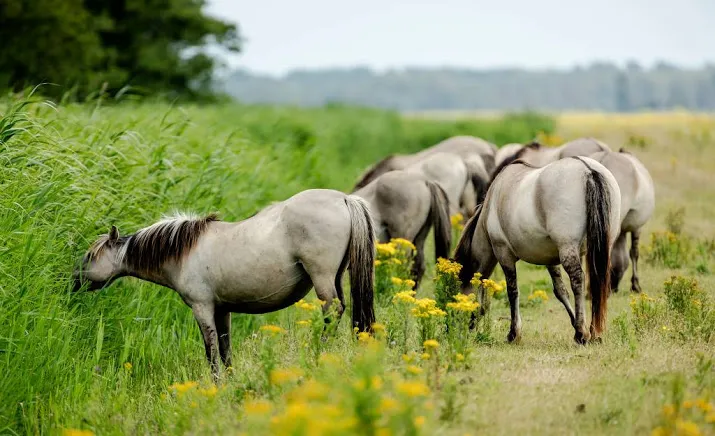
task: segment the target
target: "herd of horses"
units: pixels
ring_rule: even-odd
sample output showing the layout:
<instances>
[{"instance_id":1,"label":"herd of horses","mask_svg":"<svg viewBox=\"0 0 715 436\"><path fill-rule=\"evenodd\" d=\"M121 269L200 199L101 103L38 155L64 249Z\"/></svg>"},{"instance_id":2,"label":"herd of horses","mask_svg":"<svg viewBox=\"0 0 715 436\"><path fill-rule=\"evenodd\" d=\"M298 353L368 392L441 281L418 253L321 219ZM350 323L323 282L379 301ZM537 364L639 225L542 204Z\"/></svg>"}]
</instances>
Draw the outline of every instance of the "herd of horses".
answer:
<instances>
[{"instance_id":1,"label":"herd of horses","mask_svg":"<svg viewBox=\"0 0 715 436\"><path fill-rule=\"evenodd\" d=\"M553 281L554 294L568 312L578 344L599 340L605 325L607 300L611 291L616 291L630 261L632 265L631 291L640 292L637 269L639 232L655 210L654 183L642 162L623 149L614 153L607 144L592 138L580 138L556 147L544 147L540 143L496 145L472 136L454 136L415 154L388 156L365 171L350 194L330 189L309 189L267 207L241 222L223 222L214 215L204 216L179 215L166 218L127 236L120 236L116 226L93 242L74 273L74 289L99 290L122 276L132 276L174 289L192 310L203 336L207 358L216 377L220 363L231 366L230 313L265 313L287 308L303 298L313 287L325 310L335 309L339 320L345 305L342 283L343 272L349 269L353 327L368 332L375 321L373 297L375 244L399 237L412 241L417 248L412 272L417 288L425 271L424 242L433 229L436 257L450 258L463 265L460 275L464 293L474 293L470 280L476 272L487 279L499 264L505 275L511 313L510 342L520 339L521 324L516 268L517 260L546 267ZM467 222L452 256L450 216L461 212ZM561 276L559 265L567 272L574 297L574 308ZM587 329L584 306L587 291L591 299L591 323ZM476 290L483 305L488 301L483 289ZM630 252L626 247L626 234L631 233ZM586 259L587 281L582 266L582 255Z\"/></svg>"}]
</instances>

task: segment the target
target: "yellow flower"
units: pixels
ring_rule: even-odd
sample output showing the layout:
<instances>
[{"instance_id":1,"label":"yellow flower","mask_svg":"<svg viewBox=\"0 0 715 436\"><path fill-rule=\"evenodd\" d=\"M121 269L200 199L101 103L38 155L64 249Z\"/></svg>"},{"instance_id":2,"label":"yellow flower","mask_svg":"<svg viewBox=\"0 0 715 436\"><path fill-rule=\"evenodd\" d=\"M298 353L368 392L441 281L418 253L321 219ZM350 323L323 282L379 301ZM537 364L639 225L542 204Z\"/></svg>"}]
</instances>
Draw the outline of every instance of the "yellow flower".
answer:
<instances>
[{"instance_id":1,"label":"yellow flower","mask_svg":"<svg viewBox=\"0 0 715 436\"><path fill-rule=\"evenodd\" d=\"M456 357L456 360L460 362L465 360L465 358L463 354L459 353L457 353L455 357Z\"/></svg>"},{"instance_id":2,"label":"yellow flower","mask_svg":"<svg viewBox=\"0 0 715 436\"><path fill-rule=\"evenodd\" d=\"M404 381L398 383L396 387L398 392L409 397L424 397L428 396L430 392L428 386L421 382L417 381Z\"/></svg>"},{"instance_id":3,"label":"yellow flower","mask_svg":"<svg viewBox=\"0 0 715 436\"><path fill-rule=\"evenodd\" d=\"M708 412L713 410L714 408L713 404L708 402L703 398L701 398L696 401L696 407L697 407L704 412Z\"/></svg>"},{"instance_id":4,"label":"yellow flower","mask_svg":"<svg viewBox=\"0 0 715 436\"><path fill-rule=\"evenodd\" d=\"M204 389L199 389L198 392L202 395L209 398L216 396L218 390L217 386L213 385L211 387Z\"/></svg>"},{"instance_id":5,"label":"yellow flower","mask_svg":"<svg viewBox=\"0 0 715 436\"><path fill-rule=\"evenodd\" d=\"M715 423L715 412L709 412L705 419L706 421L706 422L710 424Z\"/></svg>"},{"instance_id":6,"label":"yellow flower","mask_svg":"<svg viewBox=\"0 0 715 436\"><path fill-rule=\"evenodd\" d=\"M62 434L64 435L62 436L94 436L94 432L90 430L74 429L64 429Z\"/></svg>"},{"instance_id":7,"label":"yellow flower","mask_svg":"<svg viewBox=\"0 0 715 436\"><path fill-rule=\"evenodd\" d=\"M374 333L384 333L386 330L385 325L380 323L376 323L378 322L372 324L372 329Z\"/></svg>"},{"instance_id":8,"label":"yellow flower","mask_svg":"<svg viewBox=\"0 0 715 436\"><path fill-rule=\"evenodd\" d=\"M372 387L375 389L382 389L383 385L382 379L378 376L373 376L371 380Z\"/></svg>"},{"instance_id":9,"label":"yellow flower","mask_svg":"<svg viewBox=\"0 0 715 436\"><path fill-rule=\"evenodd\" d=\"M293 390L286 395L286 399L291 402L300 401L312 401L321 400L326 398L330 390L328 386L312 379L309 379Z\"/></svg>"},{"instance_id":10,"label":"yellow flower","mask_svg":"<svg viewBox=\"0 0 715 436\"><path fill-rule=\"evenodd\" d=\"M278 334L285 333L285 330L281 327L274 325L265 325L260 327L260 331L264 331L270 333L274 335Z\"/></svg>"},{"instance_id":11,"label":"yellow flower","mask_svg":"<svg viewBox=\"0 0 715 436\"><path fill-rule=\"evenodd\" d=\"M253 400L245 403L244 410L247 415L265 415L271 412L272 408L272 404L265 400Z\"/></svg>"},{"instance_id":12,"label":"yellow flower","mask_svg":"<svg viewBox=\"0 0 715 436\"><path fill-rule=\"evenodd\" d=\"M402 356L402 360L406 363L409 363L413 361L413 356L407 354L403 354Z\"/></svg>"},{"instance_id":13,"label":"yellow flower","mask_svg":"<svg viewBox=\"0 0 715 436\"><path fill-rule=\"evenodd\" d=\"M126 371L131 371L131 370L133 367L132 363L128 362L125 362L124 365L123 365Z\"/></svg>"},{"instance_id":14,"label":"yellow flower","mask_svg":"<svg viewBox=\"0 0 715 436\"><path fill-rule=\"evenodd\" d=\"M428 318L431 316L443 316L447 313L440 309L436 305L436 301L432 299L426 298L421 299L417 299L414 301L415 307L410 311L414 316L418 318Z\"/></svg>"},{"instance_id":15,"label":"yellow flower","mask_svg":"<svg viewBox=\"0 0 715 436\"><path fill-rule=\"evenodd\" d=\"M475 294L466 295L462 294L457 294L453 297L457 302L451 302L447 303L446 307L458 311L469 312L473 312L479 307L479 303L475 301Z\"/></svg>"},{"instance_id":16,"label":"yellow flower","mask_svg":"<svg viewBox=\"0 0 715 436\"><path fill-rule=\"evenodd\" d=\"M366 332L362 332L358 333L358 341L361 343L368 343L373 339L370 333Z\"/></svg>"},{"instance_id":17,"label":"yellow flower","mask_svg":"<svg viewBox=\"0 0 715 436\"><path fill-rule=\"evenodd\" d=\"M438 273L446 275L450 275L458 278L459 273L462 269L462 265L456 262L451 261L451 260L440 257L437 261L436 269Z\"/></svg>"},{"instance_id":18,"label":"yellow flower","mask_svg":"<svg viewBox=\"0 0 715 436\"><path fill-rule=\"evenodd\" d=\"M404 281L403 279L403 284L405 284L409 289L413 289L415 285L415 281L414 281L410 279L405 279Z\"/></svg>"},{"instance_id":19,"label":"yellow flower","mask_svg":"<svg viewBox=\"0 0 715 436\"><path fill-rule=\"evenodd\" d=\"M301 320L297 321L297 324L301 326L307 326L311 325L311 324L310 320Z\"/></svg>"},{"instance_id":20,"label":"yellow flower","mask_svg":"<svg viewBox=\"0 0 715 436\"><path fill-rule=\"evenodd\" d=\"M295 381L302 376L302 371L297 368L288 368L284 369L276 369L270 372L270 382L275 385L280 385L294 381Z\"/></svg>"},{"instance_id":21,"label":"yellow flower","mask_svg":"<svg viewBox=\"0 0 715 436\"><path fill-rule=\"evenodd\" d=\"M683 408L688 409L692 408L694 406L694 402L689 400L687 400L682 403Z\"/></svg>"},{"instance_id":22,"label":"yellow flower","mask_svg":"<svg viewBox=\"0 0 715 436\"><path fill-rule=\"evenodd\" d=\"M691 421L676 420L676 429L677 435L688 436L698 436L702 434L697 424Z\"/></svg>"},{"instance_id":23,"label":"yellow flower","mask_svg":"<svg viewBox=\"0 0 715 436\"><path fill-rule=\"evenodd\" d=\"M504 290L505 286L505 284L503 285L499 283L497 283L490 279L484 279L483 281L482 279L482 284L485 288L490 296L493 296L500 293Z\"/></svg>"},{"instance_id":24,"label":"yellow flower","mask_svg":"<svg viewBox=\"0 0 715 436\"><path fill-rule=\"evenodd\" d=\"M421 356L422 360L428 360L432 357L431 356L430 354L425 352Z\"/></svg>"},{"instance_id":25,"label":"yellow flower","mask_svg":"<svg viewBox=\"0 0 715 436\"><path fill-rule=\"evenodd\" d=\"M463 227L462 223L464 218L462 214L460 213L455 213L457 214L450 216L450 220L452 227L461 228L459 227L464 228Z\"/></svg>"},{"instance_id":26,"label":"yellow flower","mask_svg":"<svg viewBox=\"0 0 715 436\"><path fill-rule=\"evenodd\" d=\"M425 417L423 416L418 416L414 418L414 423L417 428L419 428L423 426L425 422Z\"/></svg>"},{"instance_id":27,"label":"yellow flower","mask_svg":"<svg viewBox=\"0 0 715 436\"><path fill-rule=\"evenodd\" d=\"M417 293L414 291L410 290L408 291L404 291L396 293L393 297L393 303L415 303L416 301L415 297L413 296Z\"/></svg>"},{"instance_id":28,"label":"yellow flower","mask_svg":"<svg viewBox=\"0 0 715 436\"><path fill-rule=\"evenodd\" d=\"M478 272L474 274L474 275L470 281L471 284L475 286L481 283L481 280L482 274Z\"/></svg>"},{"instance_id":29,"label":"yellow flower","mask_svg":"<svg viewBox=\"0 0 715 436\"><path fill-rule=\"evenodd\" d=\"M429 339L425 341L424 341L423 345L425 349L432 350L434 350L438 348L440 344L439 343L439 342L433 339Z\"/></svg>"},{"instance_id":30,"label":"yellow flower","mask_svg":"<svg viewBox=\"0 0 715 436\"><path fill-rule=\"evenodd\" d=\"M662 411L663 415L665 415L667 417L673 417L675 414L675 408L673 405L667 404L663 406Z\"/></svg>"},{"instance_id":31,"label":"yellow flower","mask_svg":"<svg viewBox=\"0 0 715 436\"><path fill-rule=\"evenodd\" d=\"M403 284L403 280L397 277L391 277L391 280L392 284L399 286Z\"/></svg>"},{"instance_id":32,"label":"yellow flower","mask_svg":"<svg viewBox=\"0 0 715 436\"><path fill-rule=\"evenodd\" d=\"M416 250L416 248L412 242L406 239L402 238L392 238L390 242L394 244L395 246L403 248L408 248L412 250Z\"/></svg>"},{"instance_id":33,"label":"yellow flower","mask_svg":"<svg viewBox=\"0 0 715 436\"><path fill-rule=\"evenodd\" d=\"M394 243L378 243L377 245L376 243L376 248L378 255L388 257L390 257L396 254L396 247Z\"/></svg>"},{"instance_id":34,"label":"yellow flower","mask_svg":"<svg viewBox=\"0 0 715 436\"><path fill-rule=\"evenodd\" d=\"M175 390L178 394L182 394L198 386L198 382L192 381L187 381L189 382L181 383L175 383L169 386L169 389L171 389Z\"/></svg>"},{"instance_id":35,"label":"yellow flower","mask_svg":"<svg viewBox=\"0 0 715 436\"><path fill-rule=\"evenodd\" d=\"M423 370L419 367L414 365L410 365L406 367L406 371L411 374L416 375L417 375L423 372Z\"/></svg>"},{"instance_id":36,"label":"yellow flower","mask_svg":"<svg viewBox=\"0 0 715 436\"><path fill-rule=\"evenodd\" d=\"M376 266L376 267L381 265L382 263L382 261L380 260L375 260L374 262L374 266Z\"/></svg>"},{"instance_id":37,"label":"yellow flower","mask_svg":"<svg viewBox=\"0 0 715 436\"><path fill-rule=\"evenodd\" d=\"M651 436L667 436L670 434L669 433L665 428L661 427L657 427L653 429L651 433Z\"/></svg>"},{"instance_id":38,"label":"yellow flower","mask_svg":"<svg viewBox=\"0 0 715 436\"><path fill-rule=\"evenodd\" d=\"M401 265L403 261L397 258L390 258L389 261L397 265Z\"/></svg>"},{"instance_id":39,"label":"yellow flower","mask_svg":"<svg viewBox=\"0 0 715 436\"><path fill-rule=\"evenodd\" d=\"M380 401L378 408L379 412L384 415L389 414L394 411L398 410L399 404L396 400L390 397L383 397Z\"/></svg>"},{"instance_id":40,"label":"yellow flower","mask_svg":"<svg viewBox=\"0 0 715 436\"><path fill-rule=\"evenodd\" d=\"M548 301L549 298L545 291L541 290L536 290L532 292L532 294L528 296L528 301L539 301L543 302Z\"/></svg>"},{"instance_id":41,"label":"yellow flower","mask_svg":"<svg viewBox=\"0 0 715 436\"><path fill-rule=\"evenodd\" d=\"M295 303L296 307L303 310L308 311L313 311L319 309L317 305L309 303L302 299Z\"/></svg>"}]
</instances>

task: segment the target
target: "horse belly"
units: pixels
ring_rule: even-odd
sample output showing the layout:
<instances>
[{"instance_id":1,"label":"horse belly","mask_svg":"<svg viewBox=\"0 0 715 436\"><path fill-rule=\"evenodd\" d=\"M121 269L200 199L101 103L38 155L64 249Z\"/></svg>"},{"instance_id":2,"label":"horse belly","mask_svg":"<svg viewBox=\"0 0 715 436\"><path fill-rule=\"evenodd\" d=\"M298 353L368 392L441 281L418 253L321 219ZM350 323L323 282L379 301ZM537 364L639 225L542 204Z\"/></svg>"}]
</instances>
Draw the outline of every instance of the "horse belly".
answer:
<instances>
[{"instance_id":1,"label":"horse belly","mask_svg":"<svg viewBox=\"0 0 715 436\"><path fill-rule=\"evenodd\" d=\"M533 235L527 240L521 240L512 245L515 254L519 259L531 264L540 265L555 265L560 263L558 246L554 242L548 235Z\"/></svg>"}]
</instances>

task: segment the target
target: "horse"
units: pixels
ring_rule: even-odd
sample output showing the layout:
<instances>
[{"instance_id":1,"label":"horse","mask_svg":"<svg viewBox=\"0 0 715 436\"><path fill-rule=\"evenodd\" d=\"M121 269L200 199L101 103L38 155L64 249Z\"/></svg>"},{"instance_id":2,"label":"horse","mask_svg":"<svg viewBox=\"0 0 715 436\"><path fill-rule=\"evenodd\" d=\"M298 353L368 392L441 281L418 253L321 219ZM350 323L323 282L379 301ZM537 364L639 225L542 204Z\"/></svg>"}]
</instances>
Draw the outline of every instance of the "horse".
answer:
<instances>
[{"instance_id":1,"label":"horse","mask_svg":"<svg viewBox=\"0 0 715 436\"><path fill-rule=\"evenodd\" d=\"M281 310L299 301L314 287L317 295L324 303L323 310L327 317L329 308L335 303L338 323L344 307L341 279L346 268L350 269L350 288L352 300L352 324L360 331L370 331L375 320L373 299L374 281L375 233L368 205L362 198L327 189L311 189L269 206L247 219L236 222L220 221L215 214L202 217L181 214L163 219L128 236L120 236L115 225L91 245L73 275L75 292L86 286L90 290L102 289L121 277L132 276L175 290L191 309L203 335L206 355L215 379L219 376L218 354L226 367L231 367L230 313L260 314Z\"/></svg>"},{"instance_id":2,"label":"horse","mask_svg":"<svg viewBox=\"0 0 715 436\"><path fill-rule=\"evenodd\" d=\"M492 179L506 166L512 162L520 159L534 166L541 167L564 158L576 156L587 156L600 151L611 151L610 147L606 144L594 138L588 137L584 137L567 142L558 147L546 147L537 142L531 142L518 149L511 144L510 150L516 150L511 156L500 156L502 160L499 165L494 171Z\"/></svg>"},{"instance_id":3,"label":"horse","mask_svg":"<svg viewBox=\"0 0 715 436\"><path fill-rule=\"evenodd\" d=\"M615 240L620 220L620 191L614 176L601 164L589 157L575 157L556 161L543 167L537 167L519 159L504 167L494 180L483 204L479 205L475 214L467 223L455 251L454 260L463 265L459 277L462 283L462 293L473 293L470 282L476 271L488 279L498 263L504 272L511 311L511 326L507 339L510 343L521 339L521 319L519 311L519 296L515 264L519 260L538 265L545 265L551 276L556 297L565 307L575 331L574 340L581 345L590 340L596 341L605 326L607 314L607 299L610 288L610 268L611 247ZM592 299L592 314L590 331L586 329L584 311L585 302L581 256L585 252ZM575 313L571 306L568 294L561 279L559 264L563 265L569 277L575 300ZM483 305L486 301L483 287L479 288Z\"/></svg>"},{"instance_id":4,"label":"horse","mask_svg":"<svg viewBox=\"0 0 715 436\"><path fill-rule=\"evenodd\" d=\"M445 192L449 201L450 216L460 212L465 216L469 217L478 203L482 201L488 187L486 181L490 178L479 157L471 157L465 160L456 155L449 153L440 152L433 153L414 163L405 167L403 171L423 177L439 184Z\"/></svg>"},{"instance_id":5,"label":"horse","mask_svg":"<svg viewBox=\"0 0 715 436\"><path fill-rule=\"evenodd\" d=\"M508 158L515 155L518 152L525 146L519 143L510 143L504 145L498 149L495 155L494 162L495 168L500 167L502 162Z\"/></svg>"},{"instance_id":6,"label":"horse","mask_svg":"<svg viewBox=\"0 0 715 436\"><path fill-rule=\"evenodd\" d=\"M463 159L470 170L470 174L474 174L483 177L483 184L488 182L490 174L494 167L494 156L497 148L492 144L480 138L469 136L455 136L446 139L430 147L413 154L393 154L386 157L365 171L353 188L353 192L365 186L381 174L392 170L401 169L418 162L435 153L448 153L456 155ZM480 175L479 166L483 167L485 175ZM475 186L475 193L479 188Z\"/></svg>"},{"instance_id":7,"label":"horse","mask_svg":"<svg viewBox=\"0 0 715 436\"><path fill-rule=\"evenodd\" d=\"M418 288L425 271L424 243L431 227L434 228L435 258L448 258L451 250L451 235L450 218L448 212L449 198L439 184L420 175L402 170L395 170L381 175L370 183L353 194L365 199L368 204L375 223L378 239L382 242L387 242L392 238L400 237L411 241L417 249L412 268L412 277L415 282L414 289Z\"/></svg>"},{"instance_id":8,"label":"horse","mask_svg":"<svg viewBox=\"0 0 715 436\"><path fill-rule=\"evenodd\" d=\"M590 157L599 162L613 174L619 186L621 194L621 215L620 232L613 247L612 260L611 289L617 293L619 284L629 266L629 258L626 248L626 242L627 232L631 235L630 256L630 261L632 265L631 292L641 293L638 275L639 239L641 229L652 216L655 208L655 193L654 184L649 172L645 167L635 156L621 148L618 152L603 151L592 154Z\"/></svg>"}]
</instances>

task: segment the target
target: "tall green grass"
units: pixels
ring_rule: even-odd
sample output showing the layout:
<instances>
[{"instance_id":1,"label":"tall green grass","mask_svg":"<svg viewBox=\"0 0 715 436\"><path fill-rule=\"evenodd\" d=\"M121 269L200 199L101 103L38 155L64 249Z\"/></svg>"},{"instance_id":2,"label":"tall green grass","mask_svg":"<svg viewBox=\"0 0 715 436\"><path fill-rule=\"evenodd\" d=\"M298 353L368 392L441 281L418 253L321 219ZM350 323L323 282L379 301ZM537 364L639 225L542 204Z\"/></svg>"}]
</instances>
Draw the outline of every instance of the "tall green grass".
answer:
<instances>
[{"instance_id":1,"label":"tall green grass","mask_svg":"<svg viewBox=\"0 0 715 436\"><path fill-rule=\"evenodd\" d=\"M515 115L499 120L448 122L404 120L396 113L338 106L307 110L230 104L206 107L134 102L105 108L101 103L59 106L25 100L0 103L0 341L0 433L42 433L69 426L89 425L94 428L155 429L174 418L152 403L170 382L203 377L207 370L199 333L189 311L174 293L128 278L98 293L69 294L69 273L89 243L115 223L123 233L131 232L177 209L202 213L216 211L226 220L243 219L273 201L280 201L304 189L320 187L349 190L365 166L391 152L413 152L454 134L473 134L500 143L530 140L539 131L553 130L552 120L533 115ZM240 339L251 331L258 317L234 317L234 344L241 354ZM135 366L130 380L122 376L122 363L130 360Z\"/></svg>"}]
</instances>

